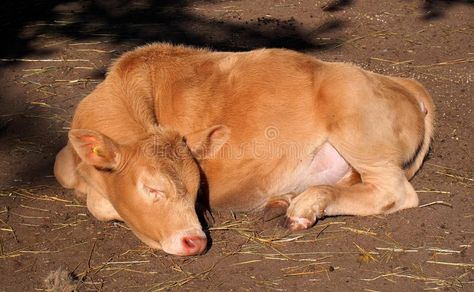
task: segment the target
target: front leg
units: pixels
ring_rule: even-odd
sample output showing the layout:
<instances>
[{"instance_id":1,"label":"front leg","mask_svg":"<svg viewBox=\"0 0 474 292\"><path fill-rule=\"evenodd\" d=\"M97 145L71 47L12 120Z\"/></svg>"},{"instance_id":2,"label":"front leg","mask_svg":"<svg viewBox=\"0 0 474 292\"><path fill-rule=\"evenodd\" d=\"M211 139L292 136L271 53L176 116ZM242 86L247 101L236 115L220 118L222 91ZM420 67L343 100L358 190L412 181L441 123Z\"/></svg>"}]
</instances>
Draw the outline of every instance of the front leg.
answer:
<instances>
[{"instance_id":1,"label":"front leg","mask_svg":"<svg viewBox=\"0 0 474 292\"><path fill-rule=\"evenodd\" d=\"M98 193L94 191L90 191L87 196L87 205L88 209L93 216L97 219L101 221L107 221L118 220L123 221L121 217L117 212L109 200Z\"/></svg>"},{"instance_id":2,"label":"front leg","mask_svg":"<svg viewBox=\"0 0 474 292\"><path fill-rule=\"evenodd\" d=\"M286 213L291 201L297 194L295 193L287 193L287 194L276 196L272 196L266 204L264 208L264 213L263 218L265 222L270 221L274 219L282 216Z\"/></svg>"},{"instance_id":3,"label":"front leg","mask_svg":"<svg viewBox=\"0 0 474 292\"><path fill-rule=\"evenodd\" d=\"M326 209L333 199L333 194L332 186L316 186L308 189L294 198L291 202L286 213L287 218L286 221L286 226L293 231L307 229L316 223L317 219L320 219L326 216Z\"/></svg>"},{"instance_id":4,"label":"front leg","mask_svg":"<svg viewBox=\"0 0 474 292\"><path fill-rule=\"evenodd\" d=\"M412 186L407 180L403 172L399 169L394 168L392 169L380 169L362 179L363 182L349 186L332 186L324 185L311 187L297 196L291 201L287 211L287 225L290 230L300 230L309 228L315 223L317 219L327 216L342 215L358 215L363 216L379 214L388 214L403 209L418 206L418 197Z\"/></svg>"},{"instance_id":5,"label":"front leg","mask_svg":"<svg viewBox=\"0 0 474 292\"><path fill-rule=\"evenodd\" d=\"M123 221L120 216L115 209L108 199L102 195L81 178L80 177L77 181L75 188L75 192L78 197L85 198L87 207L90 213L97 219L101 221L107 221L118 220Z\"/></svg>"}]
</instances>

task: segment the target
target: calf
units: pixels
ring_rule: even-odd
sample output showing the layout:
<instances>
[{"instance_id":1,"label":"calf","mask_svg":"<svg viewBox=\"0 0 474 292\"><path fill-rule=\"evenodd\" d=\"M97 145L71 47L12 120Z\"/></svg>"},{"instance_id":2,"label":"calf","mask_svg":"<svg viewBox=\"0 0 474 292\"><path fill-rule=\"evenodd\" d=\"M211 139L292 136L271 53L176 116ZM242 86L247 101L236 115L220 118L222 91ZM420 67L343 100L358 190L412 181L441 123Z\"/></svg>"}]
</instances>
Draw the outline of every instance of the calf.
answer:
<instances>
[{"instance_id":1,"label":"calf","mask_svg":"<svg viewBox=\"0 0 474 292\"><path fill-rule=\"evenodd\" d=\"M88 209L99 220L124 220L139 238L150 246L172 254L189 255L202 253L206 246L206 239L194 209L200 181L205 181L209 204L212 209L227 209L241 211L265 209L285 212L290 230L307 229L323 216L386 214L418 205L418 198L409 180L420 167L429 147L433 131L434 106L431 98L424 88L415 80L379 75L345 63L327 63L297 52L279 49L263 49L239 53L224 53L167 44L152 44L125 54L114 63L104 81L80 103L75 113L67 144L57 155L54 174L62 185L86 196Z\"/></svg>"}]
</instances>

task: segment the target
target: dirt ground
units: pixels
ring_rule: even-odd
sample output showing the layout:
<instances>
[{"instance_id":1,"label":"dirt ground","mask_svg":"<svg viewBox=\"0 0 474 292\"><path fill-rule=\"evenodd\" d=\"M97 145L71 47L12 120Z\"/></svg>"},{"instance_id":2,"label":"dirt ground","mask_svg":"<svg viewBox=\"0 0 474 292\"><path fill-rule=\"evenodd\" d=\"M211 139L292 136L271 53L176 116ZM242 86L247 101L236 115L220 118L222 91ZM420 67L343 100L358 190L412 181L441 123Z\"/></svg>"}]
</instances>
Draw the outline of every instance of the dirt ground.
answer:
<instances>
[{"instance_id":1,"label":"dirt ground","mask_svg":"<svg viewBox=\"0 0 474 292\"><path fill-rule=\"evenodd\" d=\"M474 291L474 114L473 79L474 67L474 6L472 1L379 1L375 0L331 1L252 0L232 1L17 1L2 2L0 25L3 39L0 54L0 291L42 291L47 289L46 276L60 268L78 291L230 290L297 291L396 291L445 290ZM419 194L422 206L387 216L356 217L344 216L324 219L309 230L291 234L274 222L263 222L260 214L215 214L215 222L210 229L211 247L205 255L185 258L168 255L145 246L121 222L105 223L95 220L88 212L83 202L57 184L52 174L53 157L65 143L69 124L75 105L103 79L107 66L124 51L152 41L163 41L209 47L218 50L246 50L262 47L284 47L306 52L324 60L351 62L379 73L416 78L424 84L432 94L437 107L436 133L430 155L421 170L412 181Z\"/></svg>"}]
</instances>

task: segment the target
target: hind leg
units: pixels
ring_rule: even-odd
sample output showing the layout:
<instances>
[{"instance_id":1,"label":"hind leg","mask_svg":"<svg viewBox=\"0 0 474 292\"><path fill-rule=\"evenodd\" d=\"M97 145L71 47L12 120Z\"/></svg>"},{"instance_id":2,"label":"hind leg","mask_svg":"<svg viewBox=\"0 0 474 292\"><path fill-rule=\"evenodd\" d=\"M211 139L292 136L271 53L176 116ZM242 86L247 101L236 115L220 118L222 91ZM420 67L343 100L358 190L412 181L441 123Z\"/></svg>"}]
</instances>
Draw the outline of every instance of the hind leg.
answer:
<instances>
[{"instance_id":1,"label":"hind leg","mask_svg":"<svg viewBox=\"0 0 474 292\"><path fill-rule=\"evenodd\" d=\"M309 228L315 223L317 219L325 216L344 215L358 215L362 216L380 214L388 214L402 209L414 207L418 205L418 197L412 186L407 180L404 173L399 167L372 167L369 172L365 171L362 176L362 182L351 186L332 186L324 185L311 187L293 199L287 211L287 226L292 230L299 230Z\"/></svg>"},{"instance_id":2,"label":"hind leg","mask_svg":"<svg viewBox=\"0 0 474 292\"><path fill-rule=\"evenodd\" d=\"M331 113L320 117L319 124L326 125L327 140L353 169L360 174L361 182L351 185L324 185L311 187L292 200L287 212L289 228L294 230L307 228L316 222L317 218L335 215L364 215L386 214L418 205L418 197L402 168L405 161L416 154L418 145L423 138L424 116L417 102L405 92L391 87L391 83L382 77L373 76L357 79L357 71L353 77L349 76L338 86L334 83L320 92L324 102L319 103L318 112Z\"/></svg>"}]
</instances>

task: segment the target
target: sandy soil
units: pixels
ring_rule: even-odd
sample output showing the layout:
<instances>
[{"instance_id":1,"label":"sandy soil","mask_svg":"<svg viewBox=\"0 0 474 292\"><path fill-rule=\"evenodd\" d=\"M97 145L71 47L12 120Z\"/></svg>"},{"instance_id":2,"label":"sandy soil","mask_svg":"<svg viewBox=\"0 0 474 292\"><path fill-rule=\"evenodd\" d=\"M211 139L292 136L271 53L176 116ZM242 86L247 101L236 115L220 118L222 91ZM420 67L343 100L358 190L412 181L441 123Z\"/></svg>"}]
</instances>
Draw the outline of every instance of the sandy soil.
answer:
<instances>
[{"instance_id":1,"label":"sandy soil","mask_svg":"<svg viewBox=\"0 0 474 292\"><path fill-rule=\"evenodd\" d=\"M132 1L34 1L18 0L3 3L0 21L3 40L0 52L0 291L40 291L48 288L44 281L51 272L61 269L77 290L133 291L188 290L368 291L474 290L474 216L473 209L474 163L473 65L474 59L474 8L472 1L305 1L266 0L262 1ZM88 213L83 202L57 184L52 175L53 156L65 144L68 127L75 105L103 79L107 66L124 51L152 41L165 41L209 47L220 50L246 50L262 47L284 47L306 52L324 60L352 62L370 70L391 75L417 78L430 90L437 106L437 129L430 157L413 181L424 207L407 210L388 216L326 218L309 230L291 234L274 222L263 222L260 214L217 214L210 232L212 244L205 255L186 258L175 257L147 248L122 223L100 223Z\"/></svg>"}]
</instances>

